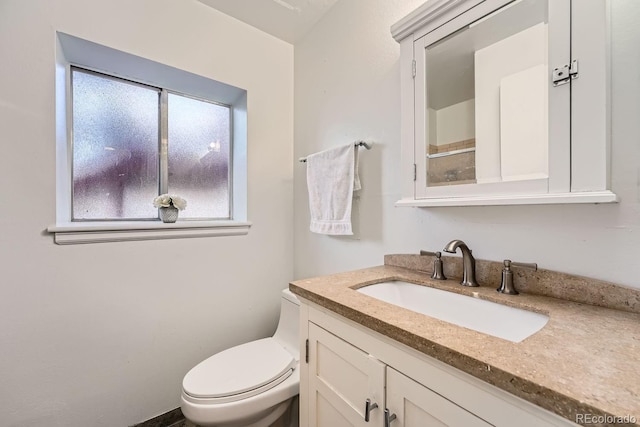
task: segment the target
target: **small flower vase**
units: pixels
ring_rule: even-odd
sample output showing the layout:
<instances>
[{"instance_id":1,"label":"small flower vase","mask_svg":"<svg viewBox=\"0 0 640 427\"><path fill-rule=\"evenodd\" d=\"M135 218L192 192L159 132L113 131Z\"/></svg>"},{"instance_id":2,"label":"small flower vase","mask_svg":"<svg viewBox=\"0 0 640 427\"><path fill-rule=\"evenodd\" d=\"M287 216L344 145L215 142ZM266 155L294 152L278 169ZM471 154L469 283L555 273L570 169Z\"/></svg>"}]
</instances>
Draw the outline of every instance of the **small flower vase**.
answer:
<instances>
[{"instance_id":1,"label":"small flower vase","mask_svg":"<svg viewBox=\"0 0 640 427\"><path fill-rule=\"evenodd\" d=\"M177 221L178 217L179 211L176 207L172 206L168 206L170 207L160 207L159 210L159 215L161 220L165 223L174 223Z\"/></svg>"}]
</instances>

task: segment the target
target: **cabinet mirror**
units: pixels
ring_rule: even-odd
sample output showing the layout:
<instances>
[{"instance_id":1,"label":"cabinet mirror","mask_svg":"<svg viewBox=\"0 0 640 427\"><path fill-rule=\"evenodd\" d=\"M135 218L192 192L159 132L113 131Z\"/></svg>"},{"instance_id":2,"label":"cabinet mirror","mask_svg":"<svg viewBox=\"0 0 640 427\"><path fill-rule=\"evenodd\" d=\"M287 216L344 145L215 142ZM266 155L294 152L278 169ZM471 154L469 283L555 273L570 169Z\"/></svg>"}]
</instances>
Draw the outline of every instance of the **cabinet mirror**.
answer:
<instances>
[{"instance_id":1,"label":"cabinet mirror","mask_svg":"<svg viewBox=\"0 0 640 427\"><path fill-rule=\"evenodd\" d=\"M425 50L425 68L427 109L426 124L427 186L436 186L548 178L548 101L547 8L546 0L521 0L507 5L479 19L450 35L427 46Z\"/></svg>"},{"instance_id":2,"label":"cabinet mirror","mask_svg":"<svg viewBox=\"0 0 640 427\"><path fill-rule=\"evenodd\" d=\"M618 198L609 191L609 89L607 0L430 0L393 26L391 31L401 48L400 66L411 70L411 75L401 71L403 199L396 204L410 206L455 206L460 205L616 202Z\"/></svg>"}]
</instances>

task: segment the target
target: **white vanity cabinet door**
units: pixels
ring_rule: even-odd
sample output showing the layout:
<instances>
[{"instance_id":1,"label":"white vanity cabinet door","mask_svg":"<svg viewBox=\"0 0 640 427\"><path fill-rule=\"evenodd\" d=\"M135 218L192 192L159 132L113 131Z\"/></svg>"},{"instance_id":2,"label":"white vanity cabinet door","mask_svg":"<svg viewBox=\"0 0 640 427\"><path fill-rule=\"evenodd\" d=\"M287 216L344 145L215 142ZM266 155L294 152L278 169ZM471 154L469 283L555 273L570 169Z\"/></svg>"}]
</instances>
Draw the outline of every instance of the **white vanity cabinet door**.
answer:
<instances>
[{"instance_id":1,"label":"white vanity cabinet door","mask_svg":"<svg viewBox=\"0 0 640 427\"><path fill-rule=\"evenodd\" d=\"M480 427L491 425L424 386L400 373L392 368L387 367L387 389L386 394L387 408L391 414L395 414L397 418L391 423L391 427L440 427L451 426Z\"/></svg>"},{"instance_id":2,"label":"white vanity cabinet door","mask_svg":"<svg viewBox=\"0 0 640 427\"><path fill-rule=\"evenodd\" d=\"M309 382L308 386L309 406L309 427L322 427L383 426L383 420L385 367L383 363L364 352L314 324L309 322ZM370 412L370 419L367 423L364 416L365 405L367 399L379 406Z\"/></svg>"}]
</instances>

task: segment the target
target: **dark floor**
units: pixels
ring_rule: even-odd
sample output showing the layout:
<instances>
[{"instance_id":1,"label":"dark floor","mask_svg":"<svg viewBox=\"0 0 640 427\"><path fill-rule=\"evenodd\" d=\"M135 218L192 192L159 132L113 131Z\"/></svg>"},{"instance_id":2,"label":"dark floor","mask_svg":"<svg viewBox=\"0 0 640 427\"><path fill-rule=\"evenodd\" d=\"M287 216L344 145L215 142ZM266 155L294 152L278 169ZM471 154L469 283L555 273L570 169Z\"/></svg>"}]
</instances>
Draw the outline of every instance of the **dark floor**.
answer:
<instances>
[{"instance_id":1,"label":"dark floor","mask_svg":"<svg viewBox=\"0 0 640 427\"><path fill-rule=\"evenodd\" d=\"M198 427L198 426L187 420L182 420L168 426L166 427Z\"/></svg>"},{"instance_id":2,"label":"dark floor","mask_svg":"<svg viewBox=\"0 0 640 427\"><path fill-rule=\"evenodd\" d=\"M149 420L130 427L199 427L199 426L185 419L179 407L173 410ZM287 413L274 423L271 427L283 427L287 426L298 425L297 419L299 414L298 405L298 397L294 397L294 402ZM293 419L296 422L292 422Z\"/></svg>"},{"instance_id":3,"label":"dark floor","mask_svg":"<svg viewBox=\"0 0 640 427\"><path fill-rule=\"evenodd\" d=\"M198 426L185 419L179 407L176 409L149 420L142 423L137 424L131 427L198 427Z\"/></svg>"}]
</instances>

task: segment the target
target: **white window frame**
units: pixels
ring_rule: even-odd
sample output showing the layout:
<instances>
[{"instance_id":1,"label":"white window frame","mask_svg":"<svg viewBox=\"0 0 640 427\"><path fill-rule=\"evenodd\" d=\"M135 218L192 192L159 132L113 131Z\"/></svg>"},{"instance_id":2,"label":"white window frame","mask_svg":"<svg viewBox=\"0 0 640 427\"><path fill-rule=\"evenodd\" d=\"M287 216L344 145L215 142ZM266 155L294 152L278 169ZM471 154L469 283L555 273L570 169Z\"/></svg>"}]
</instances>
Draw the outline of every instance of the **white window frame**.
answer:
<instances>
[{"instance_id":1,"label":"white window frame","mask_svg":"<svg viewBox=\"0 0 640 427\"><path fill-rule=\"evenodd\" d=\"M247 220L247 91L220 82L66 34L57 32L56 59L56 222L46 230L53 234L56 244L70 244L195 237L246 235L251 225ZM190 96L230 105L232 117L232 136L231 209L231 218L227 220L194 220L165 223L158 221L72 221L72 162L70 101L71 97L70 74L72 64L85 69L147 84ZM149 80L147 76L154 76L154 80Z\"/></svg>"}]
</instances>

